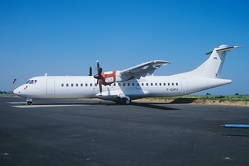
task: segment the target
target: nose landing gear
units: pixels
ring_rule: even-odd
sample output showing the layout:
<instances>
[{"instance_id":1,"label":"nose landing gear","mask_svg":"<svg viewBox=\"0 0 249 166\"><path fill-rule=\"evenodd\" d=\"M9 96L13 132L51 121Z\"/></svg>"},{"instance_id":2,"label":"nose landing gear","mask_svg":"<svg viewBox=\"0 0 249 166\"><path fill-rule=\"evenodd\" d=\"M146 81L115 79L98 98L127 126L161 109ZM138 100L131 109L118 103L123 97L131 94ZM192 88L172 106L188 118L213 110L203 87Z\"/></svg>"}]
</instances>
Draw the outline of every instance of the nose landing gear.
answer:
<instances>
[{"instance_id":1,"label":"nose landing gear","mask_svg":"<svg viewBox=\"0 0 249 166\"><path fill-rule=\"evenodd\" d=\"M32 105L32 98L27 98L26 101L26 105Z\"/></svg>"}]
</instances>

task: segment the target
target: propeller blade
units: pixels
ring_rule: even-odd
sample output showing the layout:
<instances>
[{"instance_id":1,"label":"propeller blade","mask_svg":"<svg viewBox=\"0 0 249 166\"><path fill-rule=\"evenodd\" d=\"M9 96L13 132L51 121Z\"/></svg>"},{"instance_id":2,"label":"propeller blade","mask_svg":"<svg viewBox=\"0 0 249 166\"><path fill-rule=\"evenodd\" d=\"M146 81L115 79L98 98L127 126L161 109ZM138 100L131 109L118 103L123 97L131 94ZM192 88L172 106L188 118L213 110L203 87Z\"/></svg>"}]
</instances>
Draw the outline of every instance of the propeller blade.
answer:
<instances>
[{"instance_id":1,"label":"propeller blade","mask_svg":"<svg viewBox=\"0 0 249 166\"><path fill-rule=\"evenodd\" d=\"M98 72L99 80L101 78L102 68L98 68Z\"/></svg>"},{"instance_id":2,"label":"propeller blade","mask_svg":"<svg viewBox=\"0 0 249 166\"><path fill-rule=\"evenodd\" d=\"M96 66L98 70L100 67L99 61L96 61Z\"/></svg>"},{"instance_id":3,"label":"propeller blade","mask_svg":"<svg viewBox=\"0 0 249 166\"><path fill-rule=\"evenodd\" d=\"M98 68L98 73L95 75L94 76L95 79L100 80L101 78L102 68Z\"/></svg>"},{"instance_id":4,"label":"propeller blade","mask_svg":"<svg viewBox=\"0 0 249 166\"><path fill-rule=\"evenodd\" d=\"M102 84L100 79L99 81L99 88L101 94L102 92Z\"/></svg>"},{"instance_id":5,"label":"propeller blade","mask_svg":"<svg viewBox=\"0 0 249 166\"><path fill-rule=\"evenodd\" d=\"M95 79L97 79L97 84L99 84L99 90L101 94L102 92L102 85L101 78L102 68L100 66L99 61L96 61L97 74L95 75L94 76Z\"/></svg>"}]
</instances>

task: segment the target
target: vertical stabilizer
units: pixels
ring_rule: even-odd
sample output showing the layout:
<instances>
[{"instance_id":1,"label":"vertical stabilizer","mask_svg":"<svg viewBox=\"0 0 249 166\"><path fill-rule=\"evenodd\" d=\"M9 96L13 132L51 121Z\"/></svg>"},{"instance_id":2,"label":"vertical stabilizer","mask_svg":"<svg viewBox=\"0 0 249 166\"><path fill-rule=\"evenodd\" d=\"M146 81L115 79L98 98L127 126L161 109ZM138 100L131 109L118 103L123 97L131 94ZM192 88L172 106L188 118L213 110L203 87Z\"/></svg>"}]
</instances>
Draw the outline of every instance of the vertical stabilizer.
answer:
<instances>
[{"instance_id":1,"label":"vertical stabilizer","mask_svg":"<svg viewBox=\"0 0 249 166\"><path fill-rule=\"evenodd\" d=\"M209 59L208 59L202 64L197 68L189 72L178 74L176 75L179 76L191 76L196 77L215 78L219 78L220 76L221 71L226 57L226 53L231 50L238 48L239 48L239 46L235 46L229 47L226 45L222 45L218 47L220 48L214 48L214 50L205 54L210 55Z\"/></svg>"}]
</instances>

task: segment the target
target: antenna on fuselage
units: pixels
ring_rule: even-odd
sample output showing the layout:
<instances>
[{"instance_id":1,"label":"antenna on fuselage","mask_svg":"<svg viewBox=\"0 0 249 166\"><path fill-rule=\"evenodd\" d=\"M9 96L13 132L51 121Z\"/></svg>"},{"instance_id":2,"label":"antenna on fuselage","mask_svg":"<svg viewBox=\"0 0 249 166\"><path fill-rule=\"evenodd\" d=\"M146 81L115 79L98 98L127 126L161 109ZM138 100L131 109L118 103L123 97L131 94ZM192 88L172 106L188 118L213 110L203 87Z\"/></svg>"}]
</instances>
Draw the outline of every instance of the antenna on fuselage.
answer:
<instances>
[{"instance_id":1,"label":"antenna on fuselage","mask_svg":"<svg viewBox=\"0 0 249 166\"><path fill-rule=\"evenodd\" d=\"M16 84L15 83L17 80L15 77L12 83L12 85L13 83L15 88L16 88Z\"/></svg>"},{"instance_id":2,"label":"antenna on fuselage","mask_svg":"<svg viewBox=\"0 0 249 166\"><path fill-rule=\"evenodd\" d=\"M92 76L92 67L89 67L89 71L88 76Z\"/></svg>"}]
</instances>

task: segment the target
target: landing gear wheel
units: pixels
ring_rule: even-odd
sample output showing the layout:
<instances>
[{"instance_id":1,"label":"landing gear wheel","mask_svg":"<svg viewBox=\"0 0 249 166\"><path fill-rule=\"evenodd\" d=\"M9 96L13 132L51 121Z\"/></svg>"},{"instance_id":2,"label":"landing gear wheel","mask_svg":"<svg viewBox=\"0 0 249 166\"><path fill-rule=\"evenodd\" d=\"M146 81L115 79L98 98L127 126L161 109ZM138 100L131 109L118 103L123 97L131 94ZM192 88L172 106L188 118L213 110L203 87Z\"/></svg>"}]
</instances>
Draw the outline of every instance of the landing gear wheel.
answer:
<instances>
[{"instance_id":1,"label":"landing gear wheel","mask_svg":"<svg viewBox=\"0 0 249 166\"><path fill-rule=\"evenodd\" d=\"M32 105L32 103L33 102L30 101L26 102L26 105Z\"/></svg>"},{"instance_id":2,"label":"landing gear wheel","mask_svg":"<svg viewBox=\"0 0 249 166\"><path fill-rule=\"evenodd\" d=\"M26 101L26 105L32 105L32 98L27 98Z\"/></svg>"},{"instance_id":3,"label":"landing gear wheel","mask_svg":"<svg viewBox=\"0 0 249 166\"><path fill-rule=\"evenodd\" d=\"M121 104L129 105L131 102L132 101L126 98L122 98L121 100Z\"/></svg>"},{"instance_id":4,"label":"landing gear wheel","mask_svg":"<svg viewBox=\"0 0 249 166\"><path fill-rule=\"evenodd\" d=\"M121 98L122 97L117 97L115 101L116 101L117 104L128 105L132 102L131 101L129 97L125 97Z\"/></svg>"},{"instance_id":5,"label":"landing gear wheel","mask_svg":"<svg viewBox=\"0 0 249 166\"><path fill-rule=\"evenodd\" d=\"M125 104L128 105L131 103L131 100L127 99L126 98Z\"/></svg>"}]
</instances>

